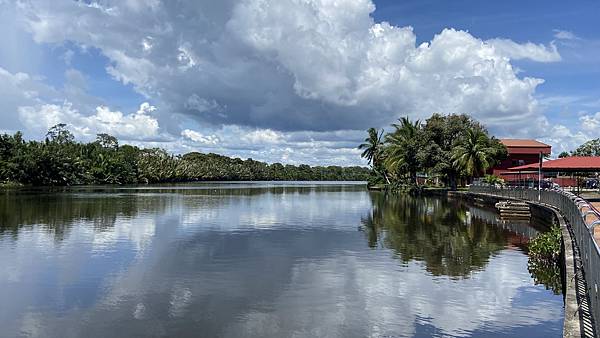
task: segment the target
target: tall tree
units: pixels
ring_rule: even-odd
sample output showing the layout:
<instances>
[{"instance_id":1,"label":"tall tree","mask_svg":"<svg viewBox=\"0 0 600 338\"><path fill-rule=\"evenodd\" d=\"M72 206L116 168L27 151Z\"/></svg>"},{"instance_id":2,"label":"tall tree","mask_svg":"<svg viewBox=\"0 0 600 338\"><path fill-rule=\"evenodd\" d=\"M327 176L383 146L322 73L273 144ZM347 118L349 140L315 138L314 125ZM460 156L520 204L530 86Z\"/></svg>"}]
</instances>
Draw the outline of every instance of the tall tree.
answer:
<instances>
[{"instance_id":1,"label":"tall tree","mask_svg":"<svg viewBox=\"0 0 600 338\"><path fill-rule=\"evenodd\" d=\"M452 158L452 153L455 147L463 141L469 129L485 132L484 127L478 122L471 117L465 114L457 114L443 115L435 112L426 122L423 128L423 146L421 149L424 169L434 176L440 177L442 181L454 191L457 186L457 179L460 175L460 168L456 167Z\"/></svg>"},{"instance_id":2,"label":"tall tree","mask_svg":"<svg viewBox=\"0 0 600 338\"><path fill-rule=\"evenodd\" d=\"M385 152L385 165L390 172L400 176L408 175L410 183L417 185L417 173L420 168L419 152L421 147L421 139L420 134L421 128L421 124L419 120L412 122L408 117L404 117L399 120L400 123L391 125L396 129L391 133L386 135L385 139L386 143Z\"/></svg>"},{"instance_id":3,"label":"tall tree","mask_svg":"<svg viewBox=\"0 0 600 338\"><path fill-rule=\"evenodd\" d=\"M497 150L490 144L490 140L484 132L476 130L469 129L466 136L462 142L454 149L452 157L455 166L459 168L469 177L478 177L483 175L494 163Z\"/></svg>"},{"instance_id":4,"label":"tall tree","mask_svg":"<svg viewBox=\"0 0 600 338\"><path fill-rule=\"evenodd\" d=\"M575 156L600 156L600 138L598 139L591 140L585 143L580 146L574 151L572 155Z\"/></svg>"},{"instance_id":5,"label":"tall tree","mask_svg":"<svg viewBox=\"0 0 600 338\"><path fill-rule=\"evenodd\" d=\"M68 130L67 125L63 123L60 123L55 125L49 129L46 135L46 139L52 142L60 144L71 143L74 141L74 135Z\"/></svg>"},{"instance_id":6,"label":"tall tree","mask_svg":"<svg viewBox=\"0 0 600 338\"><path fill-rule=\"evenodd\" d=\"M104 133L100 133L102 134L97 134L97 136L96 143L100 145L102 148L113 149L117 149L119 145L118 142L117 138L111 135Z\"/></svg>"},{"instance_id":7,"label":"tall tree","mask_svg":"<svg viewBox=\"0 0 600 338\"><path fill-rule=\"evenodd\" d=\"M371 166L375 173L383 176L388 184L390 183L389 179L386 172L385 168L382 167L383 157L383 144L382 139L384 131L383 128L380 133L376 128L370 128L366 131L368 132L368 136L363 143L358 146L358 149L363 150L361 157L365 158Z\"/></svg>"},{"instance_id":8,"label":"tall tree","mask_svg":"<svg viewBox=\"0 0 600 338\"><path fill-rule=\"evenodd\" d=\"M366 131L368 132L368 136L363 143L358 146L358 149L364 150L360 157L366 158L369 164L374 166L376 164L379 154L381 150L382 143L383 129L380 134L376 128L370 128Z\"/></svg>"}]
</instances>

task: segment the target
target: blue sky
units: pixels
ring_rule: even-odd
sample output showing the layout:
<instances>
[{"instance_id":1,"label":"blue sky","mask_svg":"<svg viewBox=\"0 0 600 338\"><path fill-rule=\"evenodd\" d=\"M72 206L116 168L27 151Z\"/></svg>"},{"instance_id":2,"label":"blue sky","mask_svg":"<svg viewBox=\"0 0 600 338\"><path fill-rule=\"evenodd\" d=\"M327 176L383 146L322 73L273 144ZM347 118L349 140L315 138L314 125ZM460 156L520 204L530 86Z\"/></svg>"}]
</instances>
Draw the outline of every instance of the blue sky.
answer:
<instances>
[{"instance_id":1,"label":"blue sky","mask_svg":"<svg viewBox=\"0 0 600 338\"><path fill-rule=\"evenodd\" d=\"M173 152L204 151L267 161L291 163L362 164L355 147L368 127L385 127L403 115L425 120L432 112L472 114L499 137L536 138L553 145L555 153L573 148L591 138L597 138L600 125L600 40L597 21L600 5L597 1L560 2L556 1L462 1L278 0L181 1L176 3L153 0L62 2L0 0L0 17L5 30L0 40L0 130L11 132L22 129L27 137L40 138L53 123L66 122L80 140L92 140L97 132L108 132L131 144L163 147Z\"/></svg>"},{"instance_id":2,"label":"blue sky","mask_svg":"<svg viewBox=\"0 0 600 338\"><path fill-rule=\"evenodd\" d=\"M447 26L468 31L474 35L483 39L502 37L521 42L547 43L555 40L563 60L557 63L538 63L525 60L516 60L512 62L526 74L544 79L545 83L537 88L536 92L539 97L572 99L567 102L555 103L547 107L547 116L552 121L569 125L576 121L579 113L586 111L592 112L600 110L600 43L599 28L600 2L587 0L571 2L565 1L545 1L541 0L523 1L510 0L504 1L405 1L384 0L375 2L378 10L373 14L376 20L387 21L399 26L413 26L419 42L427 42ZM559 31L570 32L576 37L574 41L560 41L556 36Z\"/></svg>"}]
</instances>

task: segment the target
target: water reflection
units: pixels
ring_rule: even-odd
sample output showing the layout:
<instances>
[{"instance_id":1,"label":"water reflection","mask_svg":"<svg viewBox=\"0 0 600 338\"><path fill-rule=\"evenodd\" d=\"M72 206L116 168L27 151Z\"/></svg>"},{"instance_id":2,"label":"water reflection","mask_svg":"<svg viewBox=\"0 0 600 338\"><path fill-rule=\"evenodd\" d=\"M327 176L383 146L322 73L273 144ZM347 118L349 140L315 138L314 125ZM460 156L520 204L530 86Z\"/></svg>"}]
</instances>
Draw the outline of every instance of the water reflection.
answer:
<instances>
[{"instance_id":1,"label":"water reflection","mask_svg":"<svg viewBox=\"0 0 600 338\"><path fill-rule=\"evenodd\" d=\"M383 193L372 193L373 211L363 222L367 233L369 245L373 247L380 245L394 250L400 260L406 263L415 260L424 262L427 270L434 275L445 275L455 277L468 277L472 272L484 268L492 255L507 247L508 242L526 244L526 237L498 226L493 226L484 220L486 210L467 205L459 201L442 198L414 197L405 194L388 199Z\"/></svg>"},{"instance_id":2,"label":"water reflection","mask_svg":"<svg viewBox=\"0 0 600 338\"><path fill-rule=\"evenodd\" d=\"M387 336L414 337L447 336L515 336L542 337L561 336L562 299L534 284L527 271L527 255L511 246L513 232L477 219L468 205L443 199L386 198L380 194L370 194L362 186L346 185L274 186L270 185L214 186L129 189L79 189L56 192L10 192L0 197L0 228L0 289L2 334L51 337L104 336L343 337Z\"/></svg>"}]
</instances>

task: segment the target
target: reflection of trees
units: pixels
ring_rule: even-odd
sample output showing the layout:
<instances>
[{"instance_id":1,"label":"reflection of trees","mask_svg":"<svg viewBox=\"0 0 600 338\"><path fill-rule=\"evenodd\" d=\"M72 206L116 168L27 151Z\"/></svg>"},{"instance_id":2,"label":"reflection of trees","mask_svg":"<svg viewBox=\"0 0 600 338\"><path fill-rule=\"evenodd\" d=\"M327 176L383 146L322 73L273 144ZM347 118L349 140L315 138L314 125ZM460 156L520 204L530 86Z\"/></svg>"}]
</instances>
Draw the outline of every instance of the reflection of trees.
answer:
<instances>
[{"instance_id":1,"label":"reflection of trees","mask_svg":"<svg viewBox=\"0 0 600 338\"><path fill-rule=\"evenodd\" d=\"M560 267L556 261L546 261L532 257L530 257L528 264L528 269L531 275L534 280L535 284L543 284L548 290L552 290L553 293L557 295L562 294L563 290L562 287L562 283L560 271Z\"/></svg>"},{"instance_id":2,"label":"reflection of trees","mask_svg":"<svg viewBox=\"0 0 600 338\"><path fill-rule=\"evenodd\" d=\"M18 189L0 191L0 233L12 233L15 237L22 226L39 226L53 233L57 240L62 239L72 224L81 221L93 224L95 231L104 231L113 227L118 217L133 218L145 213L161 213L174 203L182 203L175 198L183 197L183 204L195 208L201 203L206 207L212 208L224 203L223 198L247 197L272 194L307 195L318 192L339 192L364 191L364 185L329 185L321 184L296 186L266 183L239 183L233 184L211 183L201 184L182 184L121 187L66 187Z\"/></svg>"},{"instance_id":3,"label":"reflection of trees","mask_svg":"<svg viewBox=\"0 0 600 338\"><path fill-rule=\"evenodd\" d=\"M379 193L371 194L373 205L372 215L363 220L369 245L373 247L379 244L394 250L399 258L404 262L415 260L424 262L427 270L434 275L446 275L454 277L467 277L471 271L483 268L487 263L491 255L505 247L507 242L506 235L502 229L490 226L479 220L468 218L467 207L462 203L441 198L416 197L407 195L389 196Z\"/></svg>"},{"instance_id":4,"label":"reflection of trees","mask_svg":"<svg viewBox=\"0 0 600 338\"><path fill-rule=\"evenodd\" d=\"M118 217L134 218L140 213L165 209L167 201L150 195L122 194L105 194L89 191L85 194L53 192L45 190L23 190L21 191L6 191L0 195L0 233L12 233L16 236L21 227L38 225L54 234L55 238L59 240L63 238L68 230L75 222L82 221L92 223L95 231L103 231L112 228Z\"/></svg>"}]
</instances>

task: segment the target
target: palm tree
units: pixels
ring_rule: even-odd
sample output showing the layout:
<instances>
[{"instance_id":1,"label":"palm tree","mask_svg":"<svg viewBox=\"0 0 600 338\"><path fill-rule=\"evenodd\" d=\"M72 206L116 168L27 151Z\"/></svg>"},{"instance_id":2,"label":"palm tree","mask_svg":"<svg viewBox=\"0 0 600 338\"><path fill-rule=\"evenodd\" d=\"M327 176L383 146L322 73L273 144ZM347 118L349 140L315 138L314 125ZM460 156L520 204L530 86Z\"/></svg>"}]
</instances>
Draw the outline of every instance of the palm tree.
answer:
<instances>
[{"instance_id":1,"label":"palm tree","mask_svg":"<svg viewBox=\"0 0 600 338\"><path fill-rule=\"evenodd\" d=\"M404 117L400 119L400 124L392 124L396 131L386 135L386 154L385 165L391 172L398 173L407 173L413 184L417 184L416 177L419 166L418 154L419 148L419 133L421 129L421 124L419 119L412 123L408 117Z\"/></svg>"},{"instance_id":2,"label":"palm tree","mask_svg":"<svg viewBox=\"0 0 600 338\"><path fill-rule=\"evenodd\" d=\"M363 143L358 146L358 149L364 150L360 157L366 158L373 170L377 173L381 173L389 185L390 182L384 169L379 168L382 161L383 151L382 152L383 144L382 139L384 131L383 128L380 133L376 128L370 128L366 131L368 132L368 136Z\"/></svg>"},{"instance_id":3,"label":"palm tree","mask_svg":"<svg viewBox=\"0 0 600 338\"><path fill-rule=\"evenodd\" d=\"M369 164L374 166L377 162L379 153L382 145L382 141L383 129L380 134L375 128L370 128L366 131L368 132L368 137L364 139L364 143L360 144L357 148L361 150L364 149L363 154L362 152L361 157L368 159Z\"/></svg>"},{"instance_id":4,"label":"palm tree","mask_svg":"<svg viewBox=\"0 0 600 338\"><path fill-rule=\"evenodd\" d=\"M495 152L494 148L490 147L489 139L486 134L479 130L469 129L464 140L453 150L452 155L453 164L467 175L471 177L477 177L482 175L486 170L490 168L494 160L494 156Z\"/></svg>"}]
</instances>

